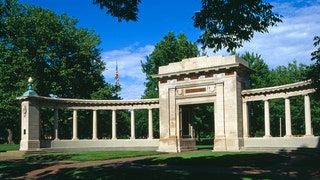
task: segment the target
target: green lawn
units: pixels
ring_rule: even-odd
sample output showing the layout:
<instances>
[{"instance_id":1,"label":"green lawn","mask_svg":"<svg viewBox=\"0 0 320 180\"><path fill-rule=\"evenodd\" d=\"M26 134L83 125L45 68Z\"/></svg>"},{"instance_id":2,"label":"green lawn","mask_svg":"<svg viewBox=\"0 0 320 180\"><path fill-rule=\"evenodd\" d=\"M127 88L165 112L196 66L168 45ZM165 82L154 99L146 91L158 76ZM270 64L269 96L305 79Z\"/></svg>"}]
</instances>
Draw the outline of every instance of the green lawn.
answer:
<instances>
[{"instance_id":1,"label":"green lawn","mask_svg":"<svg viewBox=\"0 0 320 180\"><path fill-rule=\"evenodd\" d=\"M83 152L69 152L59 153L39 154L29 155L25 156L25 159L29 161L41 160L50 161L64 160L81 161L90 161L103 160L116 159L132 157L145 156L164 154L164 153L153 151L87 151Z\"/></svg>"},{"instance_id":2,"label":"green lawn","mask_svg":"<svg viewBox=\"0 0 320 180\"><path fill-rule=\"evenodd\" d=\"M10 151L15 150L19 150L20 146L19 144L0 144L0 152Z\"/></svg>"},{"instance_id":3,"label":"green lawn","mask_svg":"<svg viewBox=\"0 0 320 180\"><path fill-rule=\"evenodd\" d=\"M137 179L141 180L146 179L163 179L167 180L172 179L178 180L183 179L272 179L286 179L290 178L290 173L285 173L288 167L281 169L277 168L275 172L263 173L242 174L238 172L232 172L232 167L239 167L255 169L273 167L279 164L291 160L290 154L282 154L251 152L212 152L211 149L191 152L168 154L152 151L98 151L76 152L38 154L25 156L25 160L0 161L0 173L2 177L8 179L22 176L31 171L41 168L51 166L62 160L87 162L89 161L113 159L140 156L146 156L144 159L137 160L132 163L122 164L108 164L98 165L81 168L66 168L60 169L56 174L45 174L44 179ZM315 158L313 157L308 160L306 160L292 166L296 178L310 179L314 171L319 172L318 167L314 165L314 160L319 161L319 157ZM161 153L161 156L154 156L150 157L150 155L156 155Z\"/></svg>"}]
</instances>

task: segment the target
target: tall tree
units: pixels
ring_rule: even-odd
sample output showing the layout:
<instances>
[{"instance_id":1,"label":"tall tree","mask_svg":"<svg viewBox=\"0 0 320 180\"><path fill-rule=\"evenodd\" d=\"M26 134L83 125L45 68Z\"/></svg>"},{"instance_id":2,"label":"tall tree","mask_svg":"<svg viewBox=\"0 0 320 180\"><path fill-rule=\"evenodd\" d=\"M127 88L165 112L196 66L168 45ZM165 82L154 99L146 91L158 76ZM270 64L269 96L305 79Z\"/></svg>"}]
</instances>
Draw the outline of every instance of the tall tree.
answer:
<instances>
[{"instance_id":1,"label":"tall tree","mask_svg":"<svg viewBox=\"0 0 320 180\"><path fill-rule=\"evenodd\" d=\"M154 74L158 74L158 68L161 66L167 65L172 62L177 62L181 60L187 58L199 56L199 52L195 43L188 41L185 34L181 33L176 37L173 32L169 32L160 42L155 45L155 49L150 55L146 57L146 62L141 64L142 70L146 75L146 81L145 83L146 87L143 98L158 98L158 80L151 77Z\"/></svg>"},{"instance_id":2,"label":"tall tree","mask_svg":"<svg viewBox=\"0 0 320 180\"><path fill-rule=\"evenodd\" d=\"M270 73L269 67L268 66L262 58L261 55L247 52L244 53L246 54L241 55L241 58L246 59L244 60L248 61L249 67L255 71L254 73L253 73L249 76L250 88L254 89L255 88L261 88L265 87L269 85L269 79L268 77Z\"/></svg>"},{"instance_id":3,"label":"tall tree","mask_svg":"<svg viewBox=\"0 0 320 180\"><path fill-rule=\"evenodd\" d=\"M316 89L316 98L319 99L320 99L320 36L315 36L314 38L314 42L313 44L316 49L316 50L311 53L311 60L314 61L314 64L311 65L310 70L308 73L308 78L312 80L312 83L313 85Z\"/></svg>"},{"instance_id":4,"label":"tall tree","mask_svg":"<svg viewBox=\"0 0 320 180\"><path fill-rule=\"evenodd\" d=\"M203 44L202 48L213 48L214 52L221 50L222 48L226 48L230 52L242 46L243 42L251 40L255 32L266 33L268 32L268 27L273 26L282 21L280 15L272 12L273 5L265 3L261 0L202 0L202 9L193 16L194 24L195 27L203 31L203 32L198 41Z\"/></svg>"},{"instance_id":5,"label":"tall tree","mask_svg":"<svg viewBox=\"0 0 320 180\"><path fill-rule=\"evenodd\" d=\"M5 136L3 129L9 128L13 130L16 138L19 133L19 109L20 105L15 97L21 96L26 89L26 82L29 76L33 77L35 81L35 89L38 94L44 96L54 95L58 97L81 98L89 98L92 93L103 87L105 83L102 75L105 65L100 56L100 49L96 47L101 43L99 37L92 31L85 29L76 27L77 20L64 15L57 16L54 12L37 7L19 4L16 0L0 0L0 77L1 81L0 88L1 95L0 110L0 135Z\"/></svg>"}]
</instances>

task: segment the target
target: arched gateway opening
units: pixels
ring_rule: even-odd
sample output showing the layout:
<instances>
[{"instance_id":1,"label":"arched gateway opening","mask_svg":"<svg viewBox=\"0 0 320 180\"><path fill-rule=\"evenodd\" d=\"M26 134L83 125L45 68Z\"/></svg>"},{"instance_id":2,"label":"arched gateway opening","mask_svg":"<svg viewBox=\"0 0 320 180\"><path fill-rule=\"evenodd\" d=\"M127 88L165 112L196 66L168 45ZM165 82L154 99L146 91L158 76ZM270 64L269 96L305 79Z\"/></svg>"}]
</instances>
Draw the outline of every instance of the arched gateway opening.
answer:
<instances>
[{"instance_id":1,"label":"arched gateway opening","mask_svg":"<svg viewBox=\"0 0 320 180\"><path fill-rule=\"evenodd\" d=\"M243 143L242 134L243 125L242 124L242 110L241 91L248 86L248 75L252 70L248 67L248 63L244 60L235 56L222 57L224 56L217 56L213 57L201 57L181 60L181 62L171 63L166 66L159 67L159 74L152 76L159 79L159 87L160 125L159 151L175 152L196 149L196 138L194 138L191 125L185 125L182 120L185 114L180 111L185 105L214 103L214 131L215 135L214 142L214 150L239 150ZM189 138L186 138L185 132L188 132Z\"/></svg>"},{"instance_id":2,"label":"arched gateway opening","mask_svg":"<svg viewBox=\"0 0 320 180\"><path fill-rule=\"evenodd\" d=\"M187 139L187 138L196 139L196 145L200 145L204 146L200 148L203 148L208 149L209 146L212 150L213 143L214 131L214 104L212 103L209 103L205 104L195 104L181 105L179 106L180 116L179 114L180 120L180 134L182 138Z\"/></svg>"}]
</instances>

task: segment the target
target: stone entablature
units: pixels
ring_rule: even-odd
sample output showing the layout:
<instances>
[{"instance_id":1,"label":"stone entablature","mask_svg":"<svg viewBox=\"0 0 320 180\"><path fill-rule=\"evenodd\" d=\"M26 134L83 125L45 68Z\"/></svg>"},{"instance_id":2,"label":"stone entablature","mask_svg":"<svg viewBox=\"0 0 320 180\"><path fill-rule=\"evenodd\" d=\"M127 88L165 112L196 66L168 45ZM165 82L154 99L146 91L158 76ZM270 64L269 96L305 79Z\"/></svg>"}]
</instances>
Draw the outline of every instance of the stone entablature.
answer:
<instances>
[{"instance_id":1,"label":"stone entablature","mask_svg":"<svg viewBox=\"0 0 320 180\"><path fill-rule=\"evenodd\" d=\"M29 100L32 101L37 101L41 107L54 108L58 108L81 109L87 109L104 110L108 109L110 110L115 109L119 110L128 109L142 109L155 108L159 108L159 100L155 98L156 99L152 99L130 100L100 100L80 99L58 98L54 98L39 96L24 96L17 98L23 101Z\"/></svg>"},{"instance_id":2,"label":"stone entablature","mask_svg":"<svg viewBox=\"0 0 320 180\"><path fill-rule=\"evenodd\" d=\"M217 72L228 71L231 69L235 68L242 71L247 73L248 69L248 62L236 56L215 56L211 57L204 56L200 57L191 58L187 59L183 59L181 62L171 63L168 65L159 67L159 71L157 75L153 75L153 77L162 79L167 77L171 79L174 77L189 75L192 76L193 74L202 75L202 73L207 74L217 74Z\"/></svg>"},{"instance_id":3,"label":"stone entablature","mask_svg":"<svg viewBox=\"0 0 320 180\"><path fill-rule=\"evenodd\" d=\"M256 101L270 99L282 98L286 98L294 96L305 95L316 92L314 88L312 88L311 82L312 81L308 80L307 81L303 81L295 83L276 86L263 88L253 89L243 90L242 93L241 92L244 101Z\"/></svg>"}]
</instances>

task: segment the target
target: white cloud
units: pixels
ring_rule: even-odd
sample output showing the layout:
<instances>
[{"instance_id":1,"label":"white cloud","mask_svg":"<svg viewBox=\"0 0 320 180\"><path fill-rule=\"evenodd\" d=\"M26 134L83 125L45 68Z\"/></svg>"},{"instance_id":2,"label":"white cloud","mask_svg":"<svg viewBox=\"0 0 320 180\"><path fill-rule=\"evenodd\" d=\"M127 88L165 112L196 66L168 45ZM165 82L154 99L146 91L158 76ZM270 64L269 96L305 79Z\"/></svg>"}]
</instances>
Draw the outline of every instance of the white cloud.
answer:
<instances>
[{"instance_id":1,"label":"white cloud","mask_svg":"<svg viewBox=\"0 0 320 180\"><path fill-rule=\"evenodd\" d=\"M140 47L138 43L132 45L118 50L107 51L102 53L102 58L106 63L107 70L103 74L105 78L106 82L113 84L115 83L115 79L116 63L118 64L119 81L122 88L120 95L123 99L140 99L142 94L144 90L145 74L141 70L141 61L145 61L146 56L148 56L153 51L154 47L150 45L146 45Z\"/></svg>"},{"instance_id":2,"label":"white cloud","mask_svg":"<svg viewBox=\"0 0 320 180\"><path fill-rule=\"evenodd\" d=\"M262 34L260 33L256 33L251 41L244 43L243 47L236 51L241 54L247 51L261 54L263 58L270 68L275 68L280 65L288 66L286 65L296 59L298 63L311 64L311 54L315 49L313 46L313 36L319 35L320 29L320 4L316 3L312 4L306 3L302 5L295 1L296 2L278 3L273 3L276 12L283 15L283 23L279 23L277 27L273 27L269 28L269 33ZM228 55L229 53L222 51L216 54Z\"/></svg>"}]
</instances>

